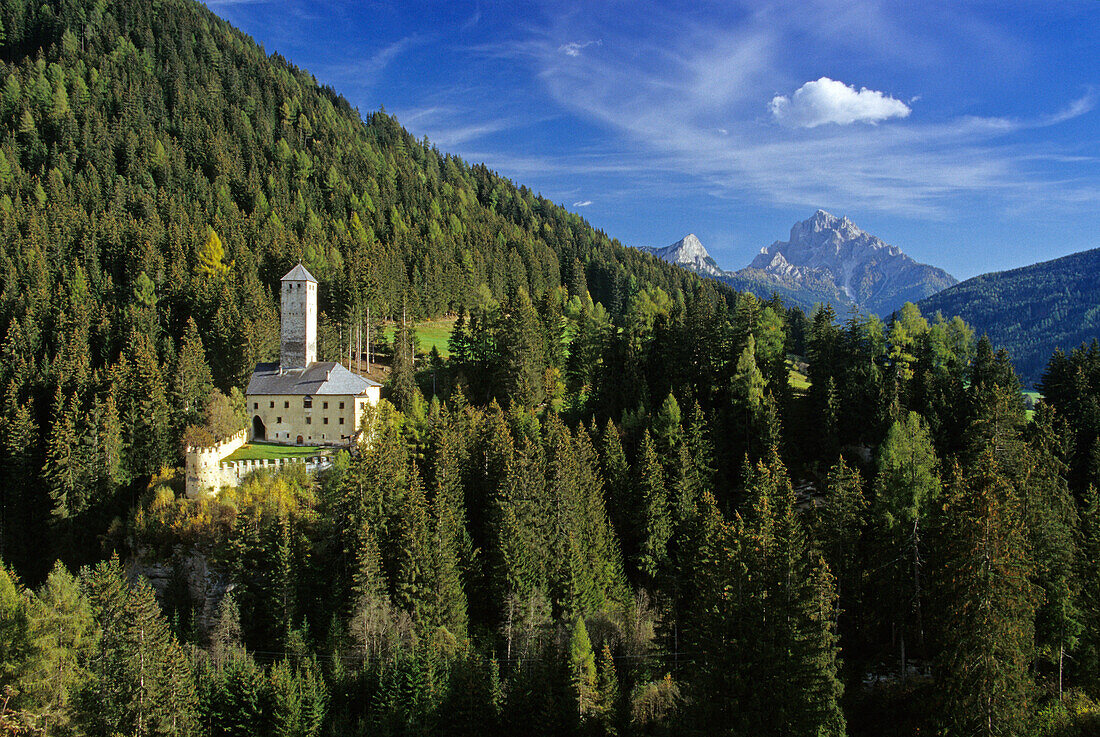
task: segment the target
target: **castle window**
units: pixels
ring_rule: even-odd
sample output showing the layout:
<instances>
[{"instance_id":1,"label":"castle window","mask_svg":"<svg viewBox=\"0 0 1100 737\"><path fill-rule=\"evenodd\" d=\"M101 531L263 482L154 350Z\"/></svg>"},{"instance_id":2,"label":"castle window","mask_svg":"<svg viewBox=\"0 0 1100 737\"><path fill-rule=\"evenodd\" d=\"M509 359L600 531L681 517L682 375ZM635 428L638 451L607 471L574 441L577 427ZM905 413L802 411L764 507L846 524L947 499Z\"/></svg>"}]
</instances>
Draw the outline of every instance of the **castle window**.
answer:
<instances>
[{"instance_id":1,"label":"castle window","mask_svg":"<svg viewBox=\"0 0 1100 737\"><path fill-rule=\"evenodd\" d=\"M290 408L289 407L289 401L284 401L284 409Z\"/></svg>"},{"instance_id":2,"label":"castle window","mask_svg":"<svg viewBox=\"0 0 1100 737\"><path fill-rule=\"evenodd\" d=\"M271 401L270 404L270 408L274 408L275 404L274 401Z\"/></svg>"},{"instance_id":3,"label":"castle window","mask_svg":"<svg viewBox=\"0 0 1100 737\"><path fill-rule=\"evenodd\" d=\"M343 425L345 421L345 419L344 417L340 417L339 420L339 424Z\"/></svg>"},{"instance_id":4,"label":"castle window","mask_svg":"<svg viewBox=\"0 0 1100 737\"><path fill-rule=\"evenodd\" d=\"M324 417L323 420L323 424L327 425L329 421L329 419L328 417Z\"/></svg>"},{"instance_id":5,"label":"castle window","mask_svg":"<svg viewBox=\"0 0 1100 737\"><path fill-rule=\"evenodd\" d=\"M308 409L312 409L312 398L308 396L304 398L303 403L304 408Z\"/></svg>"},{"instance_id":6,"label":"castle window","mask_svg":"<svg viewBox=\"0 0 1100 737\"><path fill-rule=\"evenodd\" d=\"M276 420L277 424L281 424L282 422L282 418L281 416L276 418L278 419Z\"/></svg>"},{"instance_id":7,"label":"castle window","mask_svg":"<svg viewBox=\"0 0 1100 737\"><path fill-rule=\"evenodd\" d=\"M323 402L323 409L328 409L328 402Z\"/></svg>"},{"instance_id":8,"label":"castle window","mask_svg":"<svg viewBox=\"0 0 1100 737\"><path fill-rule=\"evenodd\" d=\"M305 421L307 425L311 424L311 417L306 416Z\"/></svg>"},{"instance_id":9,"label":"castle window","mask_svg":"<svg viewBox=\"0 0 1100 737\"><path fill-rule=\"evenodd\" d=\"M258 410L258 402L256 403L254 403L254 410Z\"/></svg>"},{"instance_id":10,"label":"castle window","mask_svg":"<svg viewBox=\"0 0 1100 737\"><path fill-rule=\"evenodd\" d=\"M340 402L339 405L339 409L343 410L345 408L345 404L344 402Z\"/></svg>"}]
</instances>

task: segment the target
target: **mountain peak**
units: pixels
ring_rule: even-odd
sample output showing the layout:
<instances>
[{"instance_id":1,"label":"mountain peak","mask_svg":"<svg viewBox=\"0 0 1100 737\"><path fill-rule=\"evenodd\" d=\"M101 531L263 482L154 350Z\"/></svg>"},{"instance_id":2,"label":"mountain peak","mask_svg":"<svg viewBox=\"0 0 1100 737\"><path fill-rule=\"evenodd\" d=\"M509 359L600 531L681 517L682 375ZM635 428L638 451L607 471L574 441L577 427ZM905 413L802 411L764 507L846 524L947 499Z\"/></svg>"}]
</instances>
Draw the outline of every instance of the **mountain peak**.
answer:
<instances>
[{"instance_id":1,"label":"mountain peak","mask_svg":"<svg viewBox=\"0 0 1100 737\"><path fill-rule=\"evenodd\" d=\"M668 246L661 248L642 248L664 260L709 276L722 276L725 272L720 268L694 233L690 233L680 240Z\"/></svg>"},{"instance_id":2,"label":"mountain peak","mask_svg":"<svg viewBox=\"0 0 1100 737\"><path fill-rule=\"evenodd\" d=\"M915 301L957 282L954 278L942 270L916 262L898 248L862 230L846 217L838 217L819 208L811 217L792 226L789 242L778 241L760 251L749 267L783 279L820 282L823 278L831 282L853 303L869 311L885 315L908 300Z\"/></svg>"}]
</instances>

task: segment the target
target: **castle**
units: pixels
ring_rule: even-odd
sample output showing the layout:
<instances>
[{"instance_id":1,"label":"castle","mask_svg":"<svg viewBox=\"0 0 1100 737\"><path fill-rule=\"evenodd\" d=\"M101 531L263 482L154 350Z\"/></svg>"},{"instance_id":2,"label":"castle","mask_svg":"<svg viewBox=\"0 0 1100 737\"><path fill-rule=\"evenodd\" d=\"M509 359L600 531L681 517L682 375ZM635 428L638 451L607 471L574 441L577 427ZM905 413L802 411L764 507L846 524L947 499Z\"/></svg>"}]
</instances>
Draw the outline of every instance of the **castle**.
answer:
<instances>
[{"instance_id":1,"label":"castle","mask_svg":"<svg viewBox=\"0 0 1100 737\"><path fill-rule=\"evenodd\" d=\"M245 391L250 420L246 429L212 447L186 449L186 493L191 497L226 486L235 486L248 474L260 468L275 469L286 463L301 460L284 458L228 462L224 460L248 441L263 441L289 445L346 445L356 439L366 406L378 404L381 384L354 373L336 361L317 362L317 281L300 262L281 279L281 342L279 363L258 363ZM328 456L318 455L305 460L307 470L316 470L329 464Z\"/></svg>"},{"instance_id":2,"label":"castle","mask_svg":"<svg viewBox=\"0 0 1100 737\"><path fill-rule=\"evenodd\" d=\"M245 391L250 416L250 435L252 440L301 445L328 445L349 443L358 432L364 408L380 400L380 384L354 373L339 363L317 361L317 281L300 262L281 279L281 350L279 363L258 364Z\"/></svg>"}]
</instances>

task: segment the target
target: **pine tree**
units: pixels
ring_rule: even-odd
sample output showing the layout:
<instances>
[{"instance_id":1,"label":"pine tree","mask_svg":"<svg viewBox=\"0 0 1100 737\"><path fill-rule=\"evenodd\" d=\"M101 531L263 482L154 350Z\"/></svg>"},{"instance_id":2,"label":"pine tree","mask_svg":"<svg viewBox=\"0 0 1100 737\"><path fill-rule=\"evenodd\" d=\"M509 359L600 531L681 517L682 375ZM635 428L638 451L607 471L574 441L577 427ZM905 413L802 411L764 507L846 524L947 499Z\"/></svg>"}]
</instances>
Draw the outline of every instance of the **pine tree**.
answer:
<instances>
[{"instance_id":1,"label":"pine tree","mask_svg":"<svg viewBox=\"0 0 1100 737\"><path fill-rule=\"evenodd\" d=\"M506 306L505 317L499 337L500 363L499 370L500 374L499 385L504 393L502 397L510 404L522 407L530 407L540 404L545 397L545 388L543 384L543 373L546 365L545 344L541 322L527 292L521 289L516 292Z\"/></svg>"},{"instance_id":2,"label":"pine tree","mask_svg":"<svg viewBox=\"0 0 1100 737\"><path fill-rule=\"evenodd\" d=\"M1078 658L1078 670L1082 684L1092 693L1100 692L1100 495L1095 487L1089 486L1085 493L1082 506L1078 548L1079 554L1076 560L1076 574L1080 584L1080 594L1079 604L1082 635Z\"/></svg>"},{"instance_id":3,"label":"pine tree","mask_svg":"<svg viewBox=\"0 0 1100 737\"><path fill-rule=\"evenodd\" d=\"M59 393L55 399L53 425L47 445L47 463L43 473L51 482L50 495L54 502L53 513L56 518L65 519L80 515L87 506L86 487L84 476L84 460L81 456L84 447L77 424L81 412L75 394L67 399Z\"/></svg>"},{"instance_id":4,"label":"pine tree","mask_svg":"<svg viewBox=\"0 0 1100 737\"><path fill-rule=\"evenodd\" d=\"M1077 508L1065 480L1069 468L1060 460L1065 448L1053 427L1054 417L1049 406L1041 404L1028 428L1029 437L1023 456L1017 466L1022 476L1015 482L1021 501L1023 519L1035 565L1035 582L1042 595L1036 614L1036 643L1040 656L1057 669L1057 696L1062 697L1066 657L1075 651L1082 633L1081 613L1078 607L1079 587L1074 566L1079 554L1077 549L1078 521Z\"/></svg>"},{"instance_id":5,"label":"pine tree","mask_svg":"<svg viewBox=\"0 0 1100 737\"><path fill-rule=\"evenodd\" d=\"M418 471L415 462L410 462L408 487L403 499L397 524L396 573L394 581L394 603L406 612L418 626L425 624L429 613L427 609L430 599L431 555L428 505L423 492Z\"/></svg>"},{"instance_id":6,"label":"pine tree","mask_svg":"<svg viewBox=\"0 0 1100 737\"><path fill-rule=\"evenodd\" d=\"M672 521L669 509L664 475L655 444L647 429L643 436L638 464L637 483L641 505L638 511L636 535L638 553L637 570L652 587L666 571L668 562L668 542L672 532Z\"/></svg>"},{"instance_id":7,"label":"pine tree","mask_svg":"<svg viewBox=\"0 0 1100 737\"><path fill-rule=\"evenodd\" d=\"M859 471L847 465L842 456L831 470L826 482L823 507L819 515L818 530L823 554L838 583L838 594L843 597L856 594L851 589L861 576L856 569L859 544L866 517L868 503L863 494L863 483Z\"/></svg>"},{"instance_id":8,"label":"pine tree","mask_svg":"<svg viewBox=\"0 0 1100 737\"><path fill-rule=\"evenodd\" d=\"M602 649L598 667L595 704L593 708L594 734L600 737L615 737L619 734L620 712L620 694L619 683L611 651L609 645L605 642Z\"/></svg>"},{"instance_id":9,"label":"pine tree","mask_svg":"<svg viewBox=\"0 0 1100 737\"><path fill-rule=\"evenodd\" d=\"M192 726L195 715L195 691L189 662L175 640L148 584L142 580L134 589L126 583L118 559L96 565L84 580L96 624L102 634L89 668L91 675L81 693L81 727L90 734L105 736L119 732L141 736L184 733Z\"/></svg>"},{"instance_id":10,"label":"pine tree","mask_svg":"<svg viewBox=\"0 0 1100 737\"><path fill-rule=\"evenodd\" d=\"M177 433L188 425L201 423L202 411L206 405L208 396L213 388L213 380L196 322L193 317L188 319L186 330L176 361L172 378L172 390L173 428Z\"/></svg>"},{"instance_id":11,"label":"pine tree","mask_svg":"<svg viewBox=\"0 0 1100 737\"><path fill-rule=\"evenodd\" d=\"M594 653L583 617L576 617L572 629L569 642L568 660L572 690L577 715L584 721L594 716L597 703L597 671Z\"/></svg>"},{"instance_id":12,"label":"pine tree","mask_svg":"<svg viewBox=\"0 0 1100 737\"><path fill-rule=\"evenodd\" d=\"M159 470L167 459L168 437L168 406L165 383L155 351L148 337L139 333L131 335L128 349L130 360L126 373L127 383L124 400L123 423L123 432L129 452L127 465L135 475L151 475Z\"/></svg>"},{"instance_id":13,"label":"pine tree","mask_svg":"<svg viewBox=\"0 0 1100 737\"><path fill-rule=\"evenodd\" d=\"M897 642L902 678L907 676L908 647L923 647L925 630L923 611L926 597L925 572L928 544L926 539L930 510L941 489L937 459L926 424L916 413L911 412L893 424L878 452L878 475L875 482L875 517L882 531L883 557L892 563L881 567L880 600L886 608L884 614L899 632Z\"/></svg>"},{"instance_id":14,"label":"pine tree","mask_svg":"<svg viewBox=\"0 0 1100 737\"><path fill-rule=\"evenodd\" d=\"M71 729L74 700L88 675L87 666L89 656L94 650L98 638L89 603L80 588L78 580L58 560L43 586L35 593L33 602L35 643L41 658L28 684L28 690L39 705L43 729L60 733Z\"/></svg>"},{"instance_id":15,"label":"pine tree","mask_svg":"<svg viewBox=\"0 0 1100 737\"><path fill-rule=\"evenodd\" d=\"M26 594L18 579L0 562L0 683L5 687L22 687L25 678L32 677L39 664L41 655L34 634L34 623ZM11 707L15 708L20 705L16 703Z\"/></svg>"},{"instance_id":16,"label":"pine tree","mask_svg":"<svg viewBox=\"0 0 1100 737\"><path fill-rule=\"evenodd\" d=\"M958 468L946 498L940 557L942 561L937 577L942 622L943 644L937 664L945 697L944 726L957 733L989 736L1018 734L1027 715L1031 683L1029 668L1034 652L1034 621L1036 598L1031 578L1033 571L1018 496L1009 479L1004 476L992 448L983 453L967 473Z\"/></svg>"},{"instance_id":17,"label":"pine tree","mask_svg":"<svg viewBox=\"0 0 1100 737\"><path fill-rule=\"evenodd\" d=\"M394 334L392 349L393 360L391 368L392 401L399 411L408 413L413 406L418 389L415 378L415 363L416 338L414 330L403 319Z\"/></svg>"}]
</instances>

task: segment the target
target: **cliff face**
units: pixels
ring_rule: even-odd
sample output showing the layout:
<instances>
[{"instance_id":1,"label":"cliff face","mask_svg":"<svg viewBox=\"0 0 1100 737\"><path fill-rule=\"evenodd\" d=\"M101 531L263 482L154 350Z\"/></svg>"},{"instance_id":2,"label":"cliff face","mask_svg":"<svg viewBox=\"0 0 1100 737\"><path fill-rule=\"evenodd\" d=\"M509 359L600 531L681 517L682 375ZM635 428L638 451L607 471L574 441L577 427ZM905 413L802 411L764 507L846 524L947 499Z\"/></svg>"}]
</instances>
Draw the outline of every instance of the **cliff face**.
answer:
<instances>
[{"instance_id":1,"label":"cliff face","mask_svg":"<svg viewBox=\"0 0 1100 737\"><path fill-rule=\"evenodd\" d=\"M863 231L847 218L839 218L819 209L812 217L793 226L787 242L778 241L760 251L748 268L758 277L764 275L786 285L830 284L850 302L869 312L885 316L908 301L916 301L957 283L956 279L941 269L914 261L899 248Z\"/></svg>"}]
</instances>

